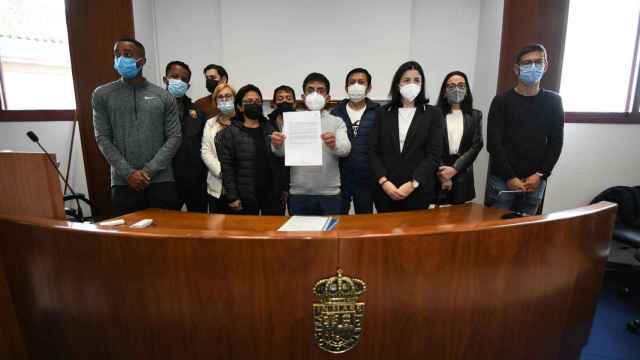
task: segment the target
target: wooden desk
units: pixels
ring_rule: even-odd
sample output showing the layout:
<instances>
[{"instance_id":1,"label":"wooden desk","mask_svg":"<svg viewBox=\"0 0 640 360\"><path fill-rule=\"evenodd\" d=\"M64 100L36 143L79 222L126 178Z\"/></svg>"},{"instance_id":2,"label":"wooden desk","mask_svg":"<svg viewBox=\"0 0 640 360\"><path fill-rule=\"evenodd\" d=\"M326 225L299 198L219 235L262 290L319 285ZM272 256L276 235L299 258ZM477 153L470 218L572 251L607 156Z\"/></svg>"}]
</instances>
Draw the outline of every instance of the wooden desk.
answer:
<instances>
[{"instance_id":1,"label":"wooden desk","mask_svg":"<svg viewBox=\"0 0 640 360\"><path fill-rule=\"evenodd\" d=\"M0 251L9 300L0 306L15 312L14 320L0 324L0 332L22 337L30 357L14 356L10 349L0 349L3 358L60 359L370 359L577 359L588 338L607 257L615 213L615 204L601 203L589 207L537 217L499 221L500 211L471 205L420 212L342 217L336 231L321 233L280 233L275 230L287 219L279 217L214 216L150 210L125 216L129 223L150 216L156 223L149 229L109 228L37 218L0 217ZM329 355L314 344L312 304L319 301L311 291L316 281L335 275L337 268L366 282L367 289L359 299L365 303L363 333L357 347L341 355Z\"/></svg>"}]
</instances>

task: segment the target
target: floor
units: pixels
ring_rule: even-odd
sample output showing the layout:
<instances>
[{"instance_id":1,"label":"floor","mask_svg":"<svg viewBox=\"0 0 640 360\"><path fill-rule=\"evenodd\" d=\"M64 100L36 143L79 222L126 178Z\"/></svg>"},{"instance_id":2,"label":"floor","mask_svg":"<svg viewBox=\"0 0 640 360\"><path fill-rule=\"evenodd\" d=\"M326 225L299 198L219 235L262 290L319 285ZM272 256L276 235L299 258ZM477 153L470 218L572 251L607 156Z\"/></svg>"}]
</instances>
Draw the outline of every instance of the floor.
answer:
<instances>
[{"instance_id":1,"label":"floor","mask_svg":"<svg viewBox=\"0 0 640 360\"><path fill-rule=\"evenodd\" d=\"M640 360L640 334L632 334L626 330L626 323L633 319L640 319L640 267L632 267L631 264L638 265L637 261L633 258L634 251L614 242L608 270L605 275L603 287L598 304L590 338L581 355L581 360ZM635 291L625 296L621 295L623 289L636 283Z\"/></svg>"}]
</instances>

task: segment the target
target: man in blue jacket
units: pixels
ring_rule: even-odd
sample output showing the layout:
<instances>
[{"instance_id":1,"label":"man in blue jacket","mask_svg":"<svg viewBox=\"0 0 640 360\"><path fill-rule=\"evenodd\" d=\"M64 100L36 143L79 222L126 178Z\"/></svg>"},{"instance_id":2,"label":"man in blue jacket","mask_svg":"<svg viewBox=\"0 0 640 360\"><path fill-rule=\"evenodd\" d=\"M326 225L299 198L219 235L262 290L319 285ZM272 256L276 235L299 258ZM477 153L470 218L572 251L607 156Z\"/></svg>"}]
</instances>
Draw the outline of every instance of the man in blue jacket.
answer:
<instances>
[{"instance_id":1,"label":"man in blue jacket","mask_svg":"<svg viewBox=\"0 0 640 360\"><path fill-rule=\"evenodd\" d=\"M348 215L353 200L355 214L373 213L372 188L372 178L369 171L368 150L369 131L374 126L379 105L367 97L371 89L371 75L365 68L355 68L346 75L345 88L349 98L339 103L330 113L341 118L345 123L352 148L349 156L340 159L341 188L342 199L341 212Z\"/></svg>"}]
</instances>

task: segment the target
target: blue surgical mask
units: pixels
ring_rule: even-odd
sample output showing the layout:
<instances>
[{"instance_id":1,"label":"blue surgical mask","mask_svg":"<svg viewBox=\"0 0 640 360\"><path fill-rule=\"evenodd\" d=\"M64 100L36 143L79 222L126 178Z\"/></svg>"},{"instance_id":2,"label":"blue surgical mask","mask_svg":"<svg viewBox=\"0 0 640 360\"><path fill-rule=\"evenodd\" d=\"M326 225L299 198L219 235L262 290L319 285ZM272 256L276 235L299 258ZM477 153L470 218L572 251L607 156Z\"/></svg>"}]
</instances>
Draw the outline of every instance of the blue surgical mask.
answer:
<instances>
[{"instance_id":1,"label":"blue surgical mask","mask_svg":"<svg viewBox=\"0 0 640 360\"><path fill-rule=\"evenodd\" d=\"M185 82L179 79L175 79L171 78L168 81L167 90L174 96L178 98L183 97L185 94L189 87L188 83Z\"/></svg>"},{"instance_id":2,"label":"blue surgical mask","mask_svg":"<svg viewBox=\"0 0 640 360\"><path fill-rule=\"evenodd\" d=\"M531 86L535 84L540 81L543 76L544 72L544 64L537 64L533 63L530 65L519 65L519 80L527 86Z\"/></svg>"},{"instance_id":3,"label":"blue surgical mask","mask_svg":"<svg viewBox=\"0 0 640 360\"><path fill-rule=\"evenodd\" d=\"M222 114L227 115L233 114L233 113L235 109L233 100L225 101L219 100L217 103L218 108L221 112Z\"/></svg>"},{"instance_id":4,"label":"blue surgical mask","mask_svg":"<svg viewBox=\"0 0 640 360\"><path fill-rule=\"evenodd\" d=\"M137 65L137 59L129 57L119 56L114 59L114 69L125 79L131 79L137 76L141 69Z\"/></svg>"}]
</instances>

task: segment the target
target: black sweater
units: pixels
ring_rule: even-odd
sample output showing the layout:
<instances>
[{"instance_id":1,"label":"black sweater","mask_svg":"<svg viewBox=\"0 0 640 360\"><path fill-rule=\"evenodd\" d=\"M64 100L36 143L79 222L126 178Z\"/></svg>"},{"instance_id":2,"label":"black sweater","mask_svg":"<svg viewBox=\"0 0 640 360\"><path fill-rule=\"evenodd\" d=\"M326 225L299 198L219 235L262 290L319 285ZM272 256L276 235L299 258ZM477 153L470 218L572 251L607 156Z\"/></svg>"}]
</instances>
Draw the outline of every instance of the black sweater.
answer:
<instances>
[{"instance_id":1,"label":"black sweater","mask_svg":"<svg viewBox=\"0 0 640 360\"><path fill-rule=\"evenodd\" d=\"M534 96L522 96L511 89L505 93L497 96L493 99L488 116L487 141L487 148L490 154L490 173L499 177L506 181L514 177L525 178L538 172L544 173L544 178L549 176L558 160L562 149L563 141L564 113L561 98L557 93L542 89Z\"/></svg>"}]
</instances>

